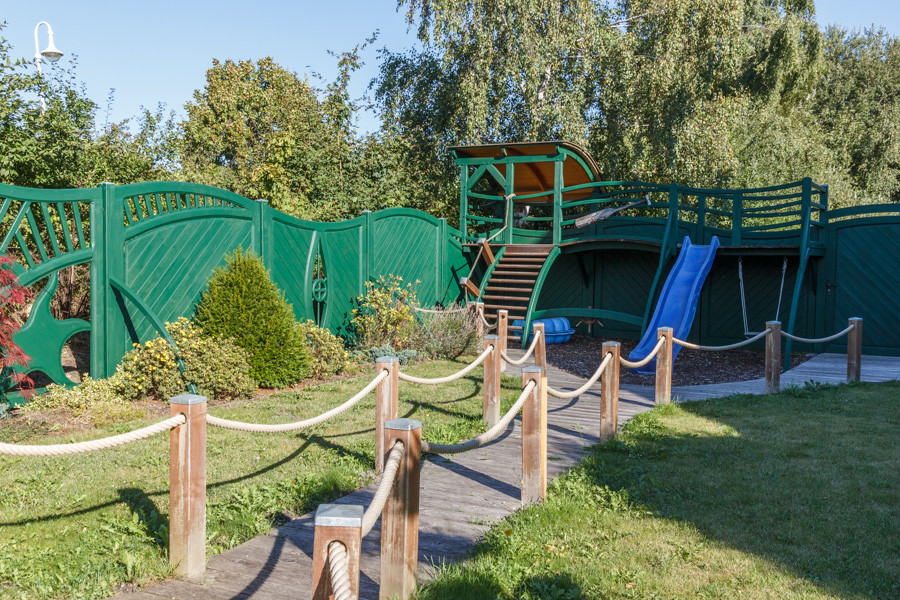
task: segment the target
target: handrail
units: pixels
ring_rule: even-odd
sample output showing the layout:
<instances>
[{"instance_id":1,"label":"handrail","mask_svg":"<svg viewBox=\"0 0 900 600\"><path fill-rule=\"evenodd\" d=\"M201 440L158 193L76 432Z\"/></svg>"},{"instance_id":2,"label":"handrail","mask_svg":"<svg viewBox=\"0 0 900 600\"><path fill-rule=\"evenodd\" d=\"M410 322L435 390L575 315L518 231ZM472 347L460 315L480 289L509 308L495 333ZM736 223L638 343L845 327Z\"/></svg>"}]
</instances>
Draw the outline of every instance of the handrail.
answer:
<instances>
[{"instance_id":1,"label":"handrail","mask_svg":"<svg viewBox=\"0 0 900 600\"><path fill-rule=\"evenodd\" d=\"M829 342L848 334L857 326L855 325L851 325L839 332L827 337L813 339L796 336L783 331L781 335L787 338L787 339L802 343L806 343L813 344Z\"/></svg>"},{"instance_id":2,"label":"handrail","mask_svg":"<svg viewBox=\"0 0 900 600\"><path fill-rule=\"evenodd\" d=\"M593 386L600 378L603 372L611 360L613 355L608 352L599 365L595 372L587 382L579 388L570 392L564 392L551 388L548 384L547 388L548 394L561 399L573 399L581 395Z\"/></svg>"},{"instance_id":3,"label":"handrail","mask_svg":"<svg viewBox=\"0 0 900 600\"><path fill-rule=\"evenodd\" d=\"M521 409L529 395L536 389L535 381L530 381L524 388L518 399L502 418L486 432L476 437L461 443L448 445L444 444L430 443L423 439L421 443L423 452L435 454L455 454L465 452L479 447L496 439L508 426L511 421Z\"/></svg>"},{"instance_id":4,"label":"handrail","mask_svg":"<svg viewBox=\"0 0 900 600\"><path fill-rule=\"evenodd\" d=\"M495 349L492 343L471 363L456 373L444 377L436 378L420 378L409 375L403 372L398 372L399 379L409 382L426 385L436 385L451 382L461 378L466 375L483 362L486 358Z\"/></svg>"},{"instance_id":5,"label":"handrail","mask_svg":"<svg viewBox=\"0 0 900 600\"><path fill-rule=\"evenodd\" d=\"M95 440L65 444L43 445L28 445L5 443L0 443L0 455L17 456L57 456L77 454L93 451L107 449L144 439L184 424L187 420L182 413L149 426L126 433Z\"/></svg>"},{"instance_id":6,"label":"handrail","mask_svg":"<svg viewBox=\"0 0 900 600\"><path fill-rule=\"evenodd\" d=\"M397 440L392 447L385 464L381 480L370 504L363 514L362 523L362 537L366 536L373 529L376 522L383 512L387 499L396 481L400 463L405 453L406 449L402 441Z\"/></svg>"},{"instance_id":7,"label":"handrail","mask_svg":"<svg viewBox=\"0 0 900 600\"><path fill-rule=\"evenodd\" d=\"M327 549L329 572L334 600L356 600L352 591L349 575L349 555L346 547L342 542L334 541L329 544Z\"/></svg>"},{"instance_id":8,"label":"handrail","mask_svg":"<svg viewBox=\"0 0 900 600\"><path fill-rule=\"evenodd\" d=\"M501 350L501 356L507 363L518 366L524 364L535 350L539 339L542 334L541 330L536 329L533 334L533 340L530 346L523 356L519 359L513 359L509 357L507 353Z\"/></svg>"},{"instance_id":9,"label":"handrail","mask_svg":"<svg viewBox=\"0 0 900 600\"><path fill-rule=\"evenodd\" d=\"M339 406L312 418L296 422L281 424L259 424L235 421L229 420L207 415L207 424L222 428L255 433L277 433L298 430L313 427L345 412L354 406L376 387L378 383L389 376L389 370L382 370L373 380L354 396Z\"/></svg>"},{"instance_id":10,"label":"handrail","mask_svg":"<svg viewBox=\"0 0 900 600\"><path fill-rule=\"evenodd\" d=\"M679 344L681 346L691 349L705 351L723 351L735 349L748 345L768 335L772 330L768 328L749 339L729 345L715 346L709 346L690 343L673 337L673 343ZM786 335L783 331L781 335Z\"/></svg>"},{"instance_id":11,"label":"handrail","mask_svg":"<svg viewBox=\"0 0 900 600\"><path fill-rule=\"evenodd\" d=\"M655 358L667 340L663 337L660 337L656 345L644 359L634 362L625 359L620 356L620 364L628 368L635 369L642 367L646 365Z\"/></svg>"}]
</instances>

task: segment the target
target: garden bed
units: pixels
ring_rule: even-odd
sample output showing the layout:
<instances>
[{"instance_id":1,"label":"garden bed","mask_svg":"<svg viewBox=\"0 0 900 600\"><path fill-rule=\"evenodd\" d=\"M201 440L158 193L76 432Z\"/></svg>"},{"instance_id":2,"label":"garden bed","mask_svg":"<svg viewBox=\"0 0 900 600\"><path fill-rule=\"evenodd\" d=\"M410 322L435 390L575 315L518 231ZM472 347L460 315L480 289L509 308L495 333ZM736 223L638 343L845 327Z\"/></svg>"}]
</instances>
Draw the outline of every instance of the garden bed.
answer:
<instances>
[{"instance_id":1,"label":"garden bed","mask_svg":"<svg viewBox=\"0 0 900 600\"><path fill-rule=\"evenodd\" d=\"M717 352L702 351L682 348L676 358L673 368L673 385L677 386L721 383L759 379L765 377L764 352L756 350L733 350ZM548 361L557 368L581 377L588 378L594 373L602 358L602 345L604 341L617 341L621 343L621 356L627 358L638 342L630 339L607 339L576 334L566 344L551 344L547 346ZM655 375L638 373L623 367L620 371L620 380L622 384L655 385ZM812 358L816 354L794 354L791 360L792 369Z\"/></svg>"}]
</instances>

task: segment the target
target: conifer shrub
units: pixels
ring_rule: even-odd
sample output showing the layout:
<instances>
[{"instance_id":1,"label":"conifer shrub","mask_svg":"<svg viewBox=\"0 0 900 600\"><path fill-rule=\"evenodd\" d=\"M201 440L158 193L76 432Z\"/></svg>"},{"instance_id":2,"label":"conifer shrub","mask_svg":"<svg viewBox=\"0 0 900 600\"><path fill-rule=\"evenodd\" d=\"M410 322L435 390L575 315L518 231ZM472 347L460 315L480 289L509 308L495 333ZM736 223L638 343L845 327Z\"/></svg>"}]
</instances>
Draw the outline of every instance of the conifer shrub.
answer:
<instances>
[{"instance_id":1,"label":"conifer shrub","mask_svg":"<svg viewBox=\"0 0 900 600\"><path fill-rule=\"evenodd\" d=\"M251 377L264 387L285 387L306 378L310 371L310 361L303 334L294 318L292 306L286 301L283 293L272 281L261 260L250 251L245 252L239 247L233 254L226 256L226 266L217 268L210 279L196 311L195 321L207 336L217 336L232 339L237 346L247 351Z\"/></svg>"}]
</instances>

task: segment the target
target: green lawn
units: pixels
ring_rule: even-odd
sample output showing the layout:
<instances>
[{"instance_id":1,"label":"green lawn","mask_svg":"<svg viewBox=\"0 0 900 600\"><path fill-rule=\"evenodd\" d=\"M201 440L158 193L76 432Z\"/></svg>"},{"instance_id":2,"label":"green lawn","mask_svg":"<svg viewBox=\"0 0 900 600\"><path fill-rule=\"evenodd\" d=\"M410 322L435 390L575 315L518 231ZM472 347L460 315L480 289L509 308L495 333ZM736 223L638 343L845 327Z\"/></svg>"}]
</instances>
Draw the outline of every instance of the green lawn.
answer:
<instances>
[{"instance_id":1,"label":"green lawn","mask_svg":"<svg viewBox=\"0 0 900 600\"><path fill-rule=\"evenodd\" d=\"M63 458L0 457L0 598L101 598L111 595L118 583L145 582L167 577L168 435L164 434L115 449ZM374 456L374 393L352 410L314 429L285 434L251 434L210 427L208 437L208 536L210 553L221 552L271 528L289 516L304 513L322 503L362 486L371 478ZM432 387L401 383L400 415L424 421L427 438L445 442L463 440L483 430L481 368L455 383ZM270 396L259 400L210 407L210 413L225 418L257 422L287 422L314 416L343 402L371 380L371 371L357 378ZM0 440L27 443L62 443L122 433L144 425L149 421L122 423L67 436L33 436L7 421L0 421ZM443 376L460 369L466 360L437 362L409 367L408 372L425 377ZM503 405L508 408L518 395L520 381L504 378Z\"/></svg>"},{"instance_id":2,"label":"green lawn","mask_svg":"<svg viewBox=\"0 0 900 600\"><path fill-rule=\"evenodd\" d=\"M579 466L553 483L547 503L514 514L492 528L469 562L445 568L434 582L420 589L417 599L603 599L626 598L659 599L826 599L900 599L900 382L848 386L792 388L777 396L741 396L661 407L634 419L617 440L596 447Z\"/></svg>"}]
</instances>

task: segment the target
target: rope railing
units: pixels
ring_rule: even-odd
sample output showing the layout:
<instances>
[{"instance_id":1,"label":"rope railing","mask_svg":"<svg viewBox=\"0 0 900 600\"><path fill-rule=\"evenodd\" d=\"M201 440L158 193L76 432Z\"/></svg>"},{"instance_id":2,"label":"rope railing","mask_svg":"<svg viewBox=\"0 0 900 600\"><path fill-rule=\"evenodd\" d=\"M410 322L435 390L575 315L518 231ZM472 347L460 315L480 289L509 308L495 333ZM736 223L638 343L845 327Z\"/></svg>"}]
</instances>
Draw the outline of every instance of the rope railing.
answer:
<instances>
[{"instance_id":1,"label":"rope railing","mask_svg":"<svg viewBox=\"0 0 900 600\"><path fill-rule=\"evenodd\" d=\"M827 337L814 339L799 337L783 331L782 330L781 335L788 339L798 342L812 344L829 342L848 334L857 326L855 325L851 325L839 332Z\"/></svg>"},{"instance_id":2,"label":"rope railing","mask_svg":"<svg viewBox=\"0 0 900 600\"><path fill-rule=\"evenodd\" d=\"M600 378L603 372L612 358L612 354L608 353L598 367L595 372L587 382L579 388L573 391L565 392L552 388L548 385L547 390L549 395L562 399L573 399L583 394L595 384Z\"/></svg>"},{"instance_id":3,"label":"rope railing","mask_svg":"<svg viewBox=\"0 0 900 600\"><path fill-rule=\"evenodd\" d=\"M497 327L498 323L496 322L492 324L485 318L483 313L479 313L480 318L484 325L487 331L491 330Z\"/></svg>"},{"instance_id":4,"label":"rope railing","mask_svg":"<svg viewBox=\"0 0 900 600\"><path fill-rule=\"evenodd\" d=\"M399 439L392 447L385 464L381 480L369 506L365 511L362 520L362 538L369 534L374 527L377 520L383 511L388 497L396 481L400 464L405 452L405 446Z\"/></svg>"},{"instance_id":5,"label":"rope railing","mask_svg":"<svg viewBox=\"0 0 900 600\"><path fill-rule=\"evenodd\" d=\"M519 359L511 359L505 351L501 351L501 356L507 363L518 366L524 364L536 349L541 334L541 330L535 330L532 343L524 355L524 356Z\"/></svg>"},{"instance_id":6,"label":"rope railing","mask_svg":"<svg viewBox=\"0 0 900 600\"><path fill-rule=\"evenodd\" d=\"M389 371L383 369L374 379L359 392L341 405L312 418L296 422L281 424L259 424L234 421L207 415L207 423L213 426L228 429L256 433L276 433L299 430L313 427L322 423L345 412L354 406L377 387L379 383L389 376Z\"/></svg>"},{"instance_id":7,"label":"rope railing","mask_svg":"<svg viewBox=\"0 0 900 600\"><path fill-rule=\"evenodd\" d=\"M440 378L419 378L402 372L398 372L398 376L401 380L413 383L428 385L435 385L452 382L463 377L472 371L486 359L494 349L494 345L489 345L474 361L456 373Z\"/></svg>"},{"instance_id":8,"label":"rope railing","mask_svg":"<svg viewBox=\"0 0 900 600\"><path fill-rule=\"evenodd\" d=\"M502 418L492 427L487 431L480 435L467 441L456 444L444 444L430 443L423 439L421 443L423 452L435 454L456 454L475 449L498 438L521 409L527 398L536 389L536 384L532 381L525 385L518 399Z\"/></svg>"},{"instance_id":9,"label":"rope railing","mask_svg":"<svg viewBox=\"0 0 900 600\"><path fill-rule=\"evenodd\" d=\"M352 590L350 581L349 568L349 557L346 546L341 542L335 541L328 544L328 564L331 584L334 600L357 600Z\"/></svg>"},{"instance_id":10,"label":"rope railing","mask_svg":"<svg viewBox=\"0 0 900 600\"><path fill-rule=\"evenodd\" d=\"M638 361L633 362L621 357L620 358L620 364L628 368L635 369L642 367L646 365L655 358L663 346L666 342L666 337L660 337L656 345L646 357Z\"/></svg>"},{"instance_id":11,"label":"rope railing","mask_svg":"<svg viewBox=\"0 0 900 600\"><path fill-rule=\"evenodd\" d=\"M112 448L143 439L167 431L184 424L186 420L184 414L180 414L152 425L126 433L100 439L66 444L42 445L25 445L5 443L0 443L0 455L17 456L57 456L77 454Z\"/></svg>"},{"instance_id":12,"label":"rope railing","mask_svg":"<svg viewBox=\"0 0 900 600\"><path fill-rule=\"evenodd\" d=\"M455 313L462 312L470 310L470 308L466 306L450 309L446 308L434 309L428 309L420 307L412 306L411 308L416 311L425 313L434 314Z\"/></svg>"},{"instance_id":13,"label":"rope railing","mask_svg":"<svg viewBox=\"0 0 900 600\"><path fill-rule=\"evenodd\" d=\"M673 337L673 343L678 344L686 348L703 351L724 351L736 349L750 344L770 334L771 329L767 328L754 336L743 341L728 345L716 346L710 346L695 344Z\"/></svg>"}]
</instances>

